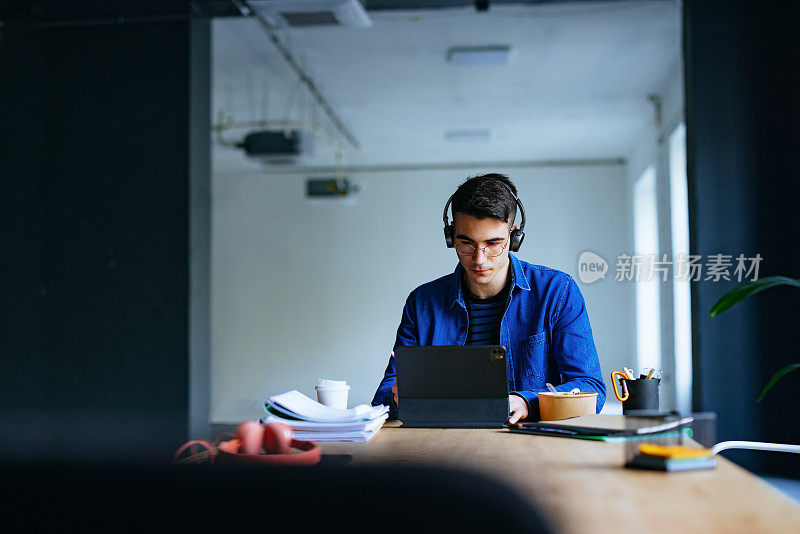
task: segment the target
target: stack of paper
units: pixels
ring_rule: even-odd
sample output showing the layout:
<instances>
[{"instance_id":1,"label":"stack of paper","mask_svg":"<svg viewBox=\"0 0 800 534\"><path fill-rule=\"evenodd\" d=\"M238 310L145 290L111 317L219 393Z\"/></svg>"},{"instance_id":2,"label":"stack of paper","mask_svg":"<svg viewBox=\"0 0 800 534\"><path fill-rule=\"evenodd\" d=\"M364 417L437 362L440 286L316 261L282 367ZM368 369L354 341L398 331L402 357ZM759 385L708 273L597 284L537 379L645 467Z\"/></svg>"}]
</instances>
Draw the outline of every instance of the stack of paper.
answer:
<instances>
[{"instance_id":1,"label":"stack of paper","mask_svg":"<svg viewBox=\"0 0 800 534\"><path fill-rule=\"evenodd\" d=\"M271 397L265 404L265 410L268 415L260 420L264 424L279 422L289 425L293 429L295 439L314 441L368 441L376 434L388 417L389 407L384 405L374 406L360 405L350 409L335 409L317 402L295 390Z\"/></svg>"}]
</instances>

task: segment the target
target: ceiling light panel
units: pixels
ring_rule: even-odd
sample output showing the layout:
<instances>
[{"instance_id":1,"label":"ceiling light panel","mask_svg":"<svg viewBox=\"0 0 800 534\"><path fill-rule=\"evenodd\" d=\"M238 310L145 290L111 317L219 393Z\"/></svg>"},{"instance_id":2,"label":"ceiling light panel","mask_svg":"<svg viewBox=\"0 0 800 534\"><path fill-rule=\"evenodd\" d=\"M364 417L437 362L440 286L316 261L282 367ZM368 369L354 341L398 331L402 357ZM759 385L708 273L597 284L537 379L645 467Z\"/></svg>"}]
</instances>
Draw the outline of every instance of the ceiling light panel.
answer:
<instances>
[{"instance_id":1,"label":"ceiling light panel","mask_svg":"<svg viewBox=\"0 0 800 534\"><path fill-rule=\"evenodd\" d=\"M492 45L488 46L467 46L451 47L447 53L447 62L456 65L502 65L507 64L511 48L507 45Z\"/></svg>"},{"instance_id":2,"label":"ceiling light panel","mask_svg":"<svg viewBox=\"0 0 800 534\"><path fill-rule=\"evenodd\" d=\"M264 16L273 27L284 28L300 28L318 26L334 26L366 28L372 26L371 19L358 0L254 0L249 2L250 7Z\"/></svg>"}]
</instances>

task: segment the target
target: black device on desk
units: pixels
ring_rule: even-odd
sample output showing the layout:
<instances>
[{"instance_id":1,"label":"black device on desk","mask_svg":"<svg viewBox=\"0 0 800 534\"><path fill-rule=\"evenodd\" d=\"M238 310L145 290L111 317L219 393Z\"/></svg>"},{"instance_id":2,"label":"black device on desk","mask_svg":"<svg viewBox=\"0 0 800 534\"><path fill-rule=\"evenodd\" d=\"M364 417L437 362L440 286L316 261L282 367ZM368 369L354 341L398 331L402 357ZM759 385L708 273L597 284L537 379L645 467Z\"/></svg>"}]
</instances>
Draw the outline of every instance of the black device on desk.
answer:
<instances>
[{"instance_id":1,"label":"black device on desk","mask_svg":"<svg viewBox=\"0 0 800 534\"><path fill-rule=\"evenodd\" d=\"M474 345L470 346L400 346L395 351L395 361L397 376L399 418L405 427L430 427L501 428L509 416L506 349L501 345Z\"/></svg>"}]
</instances>

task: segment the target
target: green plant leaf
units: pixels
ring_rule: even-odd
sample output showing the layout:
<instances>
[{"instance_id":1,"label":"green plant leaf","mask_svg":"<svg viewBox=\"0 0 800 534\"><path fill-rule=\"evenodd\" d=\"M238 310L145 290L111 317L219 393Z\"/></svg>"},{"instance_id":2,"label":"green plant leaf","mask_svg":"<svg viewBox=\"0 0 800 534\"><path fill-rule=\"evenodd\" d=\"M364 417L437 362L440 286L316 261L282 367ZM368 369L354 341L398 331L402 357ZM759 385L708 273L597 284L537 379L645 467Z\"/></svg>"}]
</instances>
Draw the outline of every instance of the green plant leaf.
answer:
<instances>
[{"instance_id":1,"label":"green plant leaf","mask_svg":"<svg viewBox=\"0 0 800 534\"><path fill-rule=\"evenodd\" d=\"M724 294L714 305L709 312L712 318L728 309L737 303L754 294L774 286L785 285L800 287L800 280L782 276L771 276L757 280L746 282L741 284Z\"/></svg>"},{"instance_id":2,"label":"green plant leaf","mask_svg":"<svg viewBox=\"0 0 800 534\"><path fill-rule=\"evenodd\" d=\"M800 363L793 363L795 364L790 364L784 367L775 373L762 391L757 400L758 403L763 399L768 391L785 375L799 368L800 368Z\"/></svg>"}]
</instances>

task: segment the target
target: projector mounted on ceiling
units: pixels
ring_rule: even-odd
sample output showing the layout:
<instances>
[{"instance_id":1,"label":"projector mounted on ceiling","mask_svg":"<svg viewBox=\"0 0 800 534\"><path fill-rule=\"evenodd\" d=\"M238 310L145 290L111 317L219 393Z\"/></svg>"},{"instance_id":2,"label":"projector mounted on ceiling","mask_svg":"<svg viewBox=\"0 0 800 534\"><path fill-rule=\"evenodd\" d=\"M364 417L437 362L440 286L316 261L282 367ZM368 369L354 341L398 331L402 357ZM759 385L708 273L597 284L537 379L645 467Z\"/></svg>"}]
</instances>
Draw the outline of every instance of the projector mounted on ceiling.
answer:
<instances>
[{"instance_id":1,"label":"projector mounted on ceiling","mask_svg":"<svg viewBox=\"0 0 800 534\"><path fill-rule=\"evenodd\" d=\"M298 130L291 130L290 132L261 130L250 132L236 146L244 150L247 156L263 165L293 165L301 163L308 154L308 140L304 138Z\"/></svg>"},{"instance_id":2,"label":"projector mounted on ceiling","mask_svg":"<svg viewBox=\"0 0 800 534\"><path fill-rule=\"evenodd\" d=\"M257 11L266 18L273 27L280 28L298 28L316 26L368 27L372 25L370 18L358 0L254 0L248 3L251 8Z\"/></svg>"}]
</instances>

